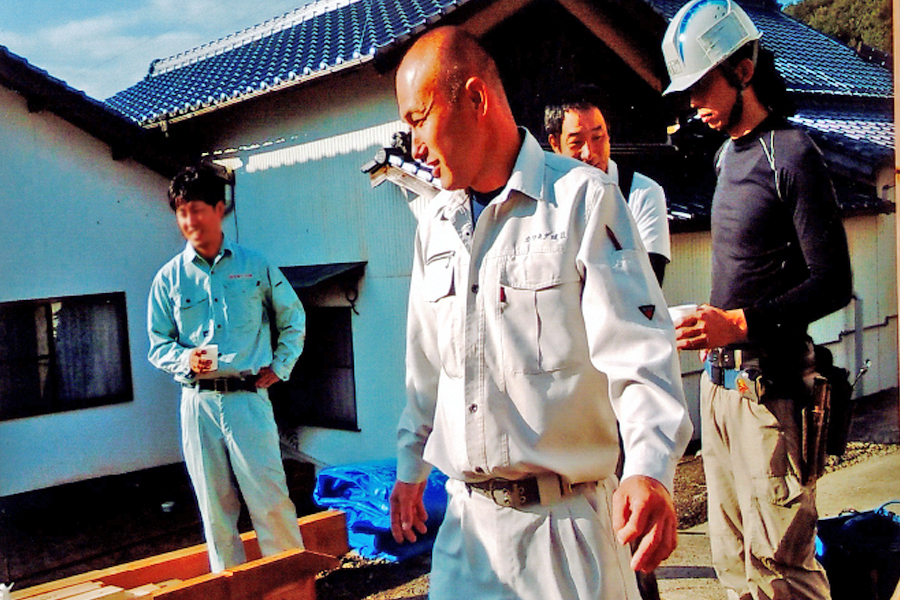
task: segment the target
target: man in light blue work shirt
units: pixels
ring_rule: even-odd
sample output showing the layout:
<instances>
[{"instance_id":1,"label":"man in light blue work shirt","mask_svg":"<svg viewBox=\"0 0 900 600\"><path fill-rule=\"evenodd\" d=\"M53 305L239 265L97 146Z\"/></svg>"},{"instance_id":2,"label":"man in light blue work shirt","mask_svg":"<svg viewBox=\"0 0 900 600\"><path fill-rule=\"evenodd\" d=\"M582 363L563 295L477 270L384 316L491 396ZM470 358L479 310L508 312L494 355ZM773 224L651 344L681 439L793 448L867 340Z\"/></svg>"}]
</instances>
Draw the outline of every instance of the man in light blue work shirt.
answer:
<instances>
[{"instance_id":1,"label":"man in light blue work shirt","mask_svg":"<svg viewBox=\"0 0 900 600\"><path fill-rule=\"evenodd\" d=\"M201 512L212 572L220 572L246 560L237 525L240 507L237 483L248 507L263 556L302 546L295 508L288 495L277 430L267 388L279 380L287 380L301 352L305 333L305 316L301 303L280 270L259 254L242 247L224 237L221 225L225 214L225 182L211 165L184 168L172 181L168 195L180 230L188 242L185 249L159 270L150 289L148 313L150 348L148 359L154 366L171 374L182 385L181 418L183 452ZM278 337L273 349L269 319L273 319Z\"/></svg>"}]
</instances>

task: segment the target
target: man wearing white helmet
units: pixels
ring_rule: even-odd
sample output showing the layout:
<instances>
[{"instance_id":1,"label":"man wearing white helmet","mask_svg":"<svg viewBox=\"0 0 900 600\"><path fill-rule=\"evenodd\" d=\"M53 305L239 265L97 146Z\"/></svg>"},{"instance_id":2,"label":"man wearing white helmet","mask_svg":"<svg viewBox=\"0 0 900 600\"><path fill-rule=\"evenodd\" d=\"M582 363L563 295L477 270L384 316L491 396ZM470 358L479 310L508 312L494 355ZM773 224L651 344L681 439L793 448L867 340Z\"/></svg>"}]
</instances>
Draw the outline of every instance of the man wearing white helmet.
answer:
<instances>
[{"instance_id":1,"label":"man wearing white helmet","mask_svg":"<svg viewBox=\"0 0 900 600\"><path fill-rule=\"evenodd\" d=\"M662 44L671 83L665 93L686 92L700 120L729 137L716 155L717 184L712 206L712 286L710 303L676 323L679 349L700 349L705 355L705 372L701 379L701 418L703 453L709 497L709 522L713 562L730 598L830 598L827 577L815 558L815 474L803 467L798 413L810 395L802 379L813 367L807 324L847 305L852 294L852 279L846 239L828 171L820 152L806 134L790 125L786 119L793 111L772 55L758 44L761 34L740 6L729 0L692 0L672 18Z\"/></svg>"}]
</instances>

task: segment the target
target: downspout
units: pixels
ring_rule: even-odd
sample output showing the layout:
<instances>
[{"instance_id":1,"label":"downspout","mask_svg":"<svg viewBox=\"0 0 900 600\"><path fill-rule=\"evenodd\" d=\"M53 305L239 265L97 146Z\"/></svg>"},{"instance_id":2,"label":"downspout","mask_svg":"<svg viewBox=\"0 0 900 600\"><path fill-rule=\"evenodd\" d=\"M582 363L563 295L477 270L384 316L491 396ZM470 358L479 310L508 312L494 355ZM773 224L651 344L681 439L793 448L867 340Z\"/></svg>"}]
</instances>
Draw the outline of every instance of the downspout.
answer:
<instances>
[{"instance_id":1,"label":"downspout","mask_svg":"<svg viewBox=\"0 0 900 600\"><path fill-rule=\"evenodd\" d=\"M898 45L900 26L900 0L893 0L892 4L893 12L892 28L893 32L893 49L892 47L894 74L894 124L895 138L894 142L895 154L895 171L894 194L895 207L898 200L898 192L900 184L900 141L900 98L900 49ZM897 259L895 271L895 284L898 288L898 314L900 314L900 276L896 276L900 268L900 210L895 210L895 233L897 253ZM898 326L898 348L900 348L900 326ZM898 374L900 374L900 352L898 352ZM898 415L900 415L900 403L898 403Z\"/></svg>"}]
</instances>

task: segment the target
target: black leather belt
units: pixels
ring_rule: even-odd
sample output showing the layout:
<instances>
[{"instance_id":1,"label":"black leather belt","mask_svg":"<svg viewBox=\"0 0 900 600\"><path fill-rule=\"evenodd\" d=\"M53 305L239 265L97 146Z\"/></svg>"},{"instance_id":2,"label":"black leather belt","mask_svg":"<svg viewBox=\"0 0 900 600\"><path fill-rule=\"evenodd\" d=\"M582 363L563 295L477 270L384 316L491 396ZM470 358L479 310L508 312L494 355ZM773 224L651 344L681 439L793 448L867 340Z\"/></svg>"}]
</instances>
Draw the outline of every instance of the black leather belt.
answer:
<instances>
[{"instance_id":1,"label":"black leather belt","mask_svg":"<svg viewBox=\"0 0 900 600\"><path fill-rule=\"evenodd\" d=\"M521 508L538 504L548 504L556 501L563 497L572 493L574 487L558 475L551 473L514 480L497 478L479 482L466 482L466 486L469 491L482 495L490 499L500 506L514 508ZM551 497L542 497L539 479L545 479L545 490L552 490L554 494L544 494Z\"/></svg>"},{"instance_id":2,"label":"black leather belt","mask_svg":"<svg viewBox=\"0 0 900 600\"><path fill-rule=\"evenodd\" d=\"M203 391L213 391L221 393L240 391L257 392L258 390L256 385L257 377L231 377L229 378L201 379L197 380L191 384L185 384L186 387L191 387Z\"/></svg>"}]
</instances>

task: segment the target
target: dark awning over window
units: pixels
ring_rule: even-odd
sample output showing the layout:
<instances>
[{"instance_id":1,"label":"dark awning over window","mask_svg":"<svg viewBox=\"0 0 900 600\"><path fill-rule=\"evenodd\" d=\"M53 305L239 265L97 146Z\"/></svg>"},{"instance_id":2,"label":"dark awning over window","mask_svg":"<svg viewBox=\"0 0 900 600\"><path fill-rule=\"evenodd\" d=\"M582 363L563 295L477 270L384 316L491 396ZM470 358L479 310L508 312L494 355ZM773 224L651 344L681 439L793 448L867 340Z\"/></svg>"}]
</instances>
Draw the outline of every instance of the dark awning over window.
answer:
<instances>
[{"instance_id":1,"label":"dark awning over window","mask_svg":"<svg viewBox=\"0 0 900 600\"><path fill-rule=\"evenodd\" d=\"M293 288L310 288L320 283L344 274L357 280L364 274L366 262L352 262L348 263L336 263L316 265L281 267L282 271Z\"/></svg>"}]
</instances>

